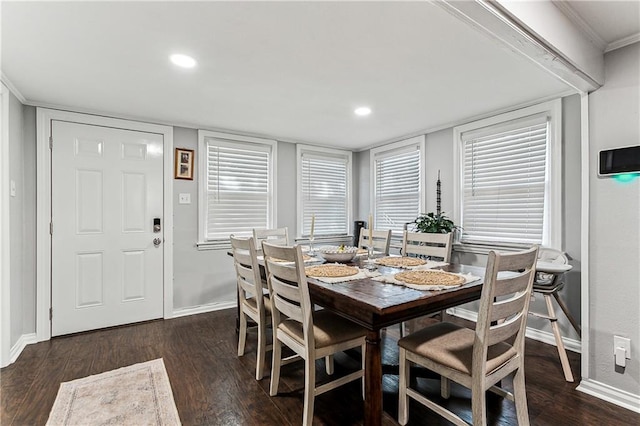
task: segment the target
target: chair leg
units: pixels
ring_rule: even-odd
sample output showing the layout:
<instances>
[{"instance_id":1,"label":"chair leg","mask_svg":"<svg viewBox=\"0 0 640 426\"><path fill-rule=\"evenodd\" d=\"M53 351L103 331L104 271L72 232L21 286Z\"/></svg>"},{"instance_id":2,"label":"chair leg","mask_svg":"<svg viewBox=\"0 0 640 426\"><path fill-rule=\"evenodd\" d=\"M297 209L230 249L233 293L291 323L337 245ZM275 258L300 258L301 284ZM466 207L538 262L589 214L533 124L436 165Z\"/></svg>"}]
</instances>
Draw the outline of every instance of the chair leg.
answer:
<instances>
[{"instance_id":1,"label":"chair leg","mask_svg":"<svg viewBox=\"0 0 640 426\"><path fill-rule=\"evenodd\" d=\"M562 366L563 371L567 382L573 382L574 380L569 362L559 329L553 306L551 297L549 294L545 294L544 296L548 311L548 314L550 318L552 330L555 337L557 347Z\"/></svg>"},{"instance_id":2,"label":"chair leg","mask_svg":"<svg viewBox=\"0 0 640 426\"><path fill-rule=\"evenodd\" d=\"M315 382L315 361L314 357L308 357L305 361L305 385L304 396L303 419L302 425L306 426L311 426L313 421L314 404Z\"/></svg>"},{"instance_id":3,"label":"chair leg","mask_svg":"<svg viewBox=\"0 0 640 426\"><path fill-rule=\"evenodd\" d=\"M472 424L475 426L486 426L486 393L479 382L472 385ZM474 376L473 380L481 381L483 378L475 378Z\"/></svg>"},{"instance_id":4,"label":"chair leg","mask_svg":"<svg viewBox=\"0 0 640 426\"><path fill-rule=\"evenodd\" d=\"M556 300L556 301L564 313L579 336L581 336L581 328L577 321L575 319L571 314L568 308L562 299L559 295L557 291L553 293L553 295Z\"/></svg>"},{"instance_id":5,"label":"chair leg","mask_svg":"<svg viewBox=\"0 0 640 426\"><path fill-rule=\"evenodd\" d=\"M409 364L406 359L406 350L403 348L399 348L399 394L398 417L398 422L402 425L406 425L408 421L408 412L409 398L407 395L407 388L409 381L409 375L410 371Z\"/></svg>"},{"instance_id":6,"label":"chair leg","mask_svg":"<svg viewBox=\"0 0 640 426\"><path fill-rule=\"evenodd\" d=\"M518 424L520 426L529 426L529 420L527 402L526 395L525 378L524 365L521 365L516 371L513 380L514 392L514 396L517 414Z\"/></svg>"},{"instance_id":7,"label":"chair leg","mask_svg":"<svg viewBox=\"0 0 640 426\"><path fill-rule=\"evenodd\" d=\"M450 395L450 380L442 375L441 380L441 394L442 398L447 399L449 399Z\"/></svg>"},{"instance_id":8,"label":"chair leg","mask_svg":"<svg viewBox=\"0 0 640 426\"><path fill-rule=\"evenodd\" d=\"M280 376L281 358L281 342L278 340L274 330L273 342L272 357L272 366L270 386L270 396L276 396L278 392L279 380Z\"/></svg>"},{"instance_id":9,"label":"chair leg","mask_svg":"<svg viewBox=\"0 0 640 426\"><path fill-rule=\"evenodd\" d=\"M238 352L238 356L243 356L245 351L245 347L247 334L247 319L245 314L241 310L240 314L239 325L239 329Z\"/></svg>"},{"instance_id":10,"label":"chair leg","mask_svg":"<svg viewBox=\"0 0 640 426\"><path fill-rule=\"evenodd\" d=\"M334 355L327 355L325 358L325 365L326 373L329 375L333 375L334 371Z\"/></svg>"},{"instance_id":11,"label":"chair leg","mask_svg":"<svg viewBox=\"0 0 640 426\"><path fill-rule=\"evenodd\" d=\"M365 371L366 361L365 363L366 357L366 344L361 345L361 368L363 372L362 381L361 379L362 385L362 394L363 400L364 400L366 396L365 381L365 376L366 372Z\"/></svg>"},{"instance_id":12,"label":"chair leg","mask_svg":"<svg viewBox=\"0 0 640 426\"><path fill-rule=\"evenodd\" d=\"M256 366L256 380L261 380L264 375L264 370L266 347L266 327L264 323L258 325L258 343L257 352L256 359L257 357Z\"/></svg>"}]
</instances>

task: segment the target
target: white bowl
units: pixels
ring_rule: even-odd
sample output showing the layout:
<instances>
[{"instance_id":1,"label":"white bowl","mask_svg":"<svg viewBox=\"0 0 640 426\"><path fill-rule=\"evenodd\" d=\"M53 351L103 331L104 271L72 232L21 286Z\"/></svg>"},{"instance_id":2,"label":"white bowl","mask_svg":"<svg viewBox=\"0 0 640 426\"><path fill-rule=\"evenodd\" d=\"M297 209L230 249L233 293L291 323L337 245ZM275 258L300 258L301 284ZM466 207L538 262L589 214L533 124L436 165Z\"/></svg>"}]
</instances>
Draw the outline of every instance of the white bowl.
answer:
<instances>
[{"instance_id":1,"label":"white bowl","mask_svg":"<svg viewBox=\"0 0 640 426\"><path fill-rule=\"evenodd\" d=\"M333 246L334 247L321 247L318 251L323 258L328 262L335 262L346 263L352 261L355 256L356 256L358 248L349 246L345 247L341 250L337 247Z\"/></svg>"}]
</instances>

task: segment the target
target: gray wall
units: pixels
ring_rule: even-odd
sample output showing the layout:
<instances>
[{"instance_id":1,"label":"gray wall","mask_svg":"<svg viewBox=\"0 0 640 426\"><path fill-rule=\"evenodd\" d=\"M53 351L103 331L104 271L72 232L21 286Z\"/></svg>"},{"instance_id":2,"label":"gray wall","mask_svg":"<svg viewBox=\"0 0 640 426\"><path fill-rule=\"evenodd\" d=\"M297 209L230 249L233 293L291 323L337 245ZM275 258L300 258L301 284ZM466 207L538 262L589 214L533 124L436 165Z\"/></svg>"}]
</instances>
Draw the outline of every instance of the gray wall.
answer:
<instances>
[{"instance_id":1,"label":"gray wall","mask_svg":"<svg viewBox=\"0 0 640 426\"><path fill-rule=\"evenodd\" d=\"M35 108L23 106L12 93L9 100L9 135L10 179L16 184L16 195L10 198L10 345L13 347L22 335L35 332L35 227L36 223L35 212L35 180L35 146Z\"/></svg>"},{"instance_id":2,"label":"gray wall","mask_svg":"<svg viewBox=\"0 0 640 426\"><path fill-rule=\"evenodd\" d=\"M561 293L574 317L580 321L580 246L581 242L580 219L581 212L580 121L580 99L578 94L562 99L563 126L562 133L563 165L563 181L562 185L563 197L563 250L567 253L574 268L567 276L567 284ZM453 150L453 127L426 135L426 212L436 211L436 184L438 172L440 170L442 209L449 217L453 217L453 169L454 165ZM360 194L359 203L361 215L369 211L371 177L369 169L370 150L359 152L355 164L360 168L359 175ZM455 250L453 256L453 261L468 264L485 266L487 255ZM562 335L577 340L578 336L560 309L556 308ZM529 326L536 329L551 332L549 321L531 317L528 321ZM547 313L543 298L539 297L531 304L531 309L537 312ZM468 310L477 311L477 303L471 303L460 307Z\"/></svg>"},{"instance_id":3,"label":"gray wall","mask_svg":"<svg viewBox=\"0 0 640 426\"><path fill-rule=\"evenodd\" d=\"M12 98L13 111L12 120L18 122L11 127L19 134L14 136L11 144L12 164L22 164L11 172L18 185L18 197L12 199L12 345L21 334L35 332L35 132L35 107L22 107L16 99ZM198 237L198 183L196 169L194 181L174 180L174 309L178 311L186 309L233 302L236 296L232 263L225 250L198 250L196 244ZM563 105L565 128L565 247L579 271L579 173L579 98L575 96L564 100ZM435 182L440 169L442 185L442 209L451 216L453 208L453 133L451 128L426 135L427 186L426 191L426 211L436 211L436 191ZM293 237L296 229L296 150L294 144L278 142L277 201L277 226L288 226ZM370 210L370 150L354 153L353 161L354 220L365 220ZM196 150L196 168L198 151L197 130L174 127L174 146ZM579 317L579 272L571 272L570 283L564 291L570 293L564 296ZM486 261L483 256L458 253L459 259L469 263L482 263ZM190 193L191 204L178 204L179 193ZM571 335L572 331L565 321L561 320L564 335ZM548 328L545 321L535 327Z\"/></svg>"},{"instance_id":4,"label":"gray wall","mask_svg":"<svg viewBox=\"0 0 640 426\"><path fill-rule=\"evenodd\" d=\"M597 177L597 157L599 150L640 144L640 42L605 54L606 85L589 95L590 153L590 183L589 306L590 344L589 353L589 377L594 380L640 396L640 197L640 177L624 184L610 177ZM631 360L627 360L627 369L615 369L613 359L613 335L631 337Z\"/></svg>"},{"instance_id":5,"label":"gray wall","mask_svg":"<svg viewBox=\"0 0 640 426\"><path fill-rule=\"evenodd\" d=\"M371 212L370 197L371 186L370 183L370 150L355 152L353 156L354 174L353 172L354 180L353 179L355 205L354 210L354 220L368 221L368 216Z\"/></svg>"},{"instance_id":6,"label":"gray wall","mask_svg":"<svg viewBox=\"0 0 640 426\"><path fill-rule=\"evenodd\" d=\"M573 317L579 322L581 317L581 281L580 277L581 239L580 221L581 217L581 173L580 98L577 94L562 99L562 149L563 153L562 172L562 201L563 205L562 214L563 236L561 249L566 252L574 269L565 275L566 285L560 292L562 299L566 302ZM564 314L554 302L555 311L562 336L579 341L580 337L574 330ZM487 255L464 252L456 252L453 257L454 261L470 264L486 265ZM530 316L528 320L528 327L551 333L550 321ZM547 308L543 297L537 295L530 305L530 311L546 314ZM477 312L477 302L462 307Z\"/></svg>"},{"instance_id":7,"label":"gray wall","mask_svg":"<svg viewBox=\"0 0 640 426\"><path fill-rule=\"evenodd\" d=\"M440 170L441 189L441 206L442 210L449 218L453 217L453 139L453 128L443 130L426 135L426 210L423 212L436 212L437 202L437 189L436 185L438 174Z\"/></svg>"},{"instance_id":8,"label":"gray wall","mask_svg":"<svg viewBox=\"0 0 640 426\"><path fill-rule=\"evenodd\" d=\"M196 243L198 239L198 170L195 170L193 181L175 179L173 188L174 196L174 310L180 311L184 309L235 302L236 298L236 284L232 260L227 254L228 249L198 250ZM290 238L295 238L297 221L296 216L296 145L278 141L277 152L277 204L276 211L277 217L276 226L281 227L285 226L289 228ZM198 163L198 130L174 127L174 146L178 148L194 149L196 168ZM178 204L179 193L189 193L191 197L191 204Z\"/></svg>"},{"instance_id":9,"label":"gray wall","mask_svg":"<svg viewBox=\"0 0 640 426\"><path fill-rule=\"evenodd\" d=\"M453 173L452 169L453 165L453 129L449 128L444 130L432 133L426 135L426 178L427 183L426 194L426 207L422 207L424 212L436 211L436 182L438 173L440 169L442 185L442 210L452 217L453 203L453 190L452 185ZM371 192L372 188L370 164L370 149L354 153L355 178L353 183L356 188L356 208L355 212L356 220L367 220L368 215L371 211Z\"/></svg>"},{"instance_id":10,"label":"gray wall","mask_svg":"<svg viewBox=\"0 0 640 426\"><path fill-rule=\"evenodd\" d=\"M198 239L198 151L198 130L174 127L174 146L180 148L195 149L195 160L194 181L174 179L173 195L174 199L174 277L173 289L174 299L174 310L188 308L234 300L236 296L233 278L232 264L225 251L216 250L200 251L195 246ZM178 204L179 193L189 193L191 197L191 204Z\"/></svg>"}]
</instances>

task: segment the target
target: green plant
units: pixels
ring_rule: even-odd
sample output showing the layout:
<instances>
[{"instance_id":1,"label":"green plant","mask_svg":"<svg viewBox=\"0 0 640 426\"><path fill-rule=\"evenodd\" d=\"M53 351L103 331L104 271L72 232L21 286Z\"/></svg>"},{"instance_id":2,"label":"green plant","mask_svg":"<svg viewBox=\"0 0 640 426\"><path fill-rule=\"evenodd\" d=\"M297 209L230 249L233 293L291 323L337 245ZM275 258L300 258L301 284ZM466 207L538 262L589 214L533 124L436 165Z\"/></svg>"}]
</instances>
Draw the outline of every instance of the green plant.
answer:
<instances>
[{"instance_id":1,"label":"green plant","mask_svg":"<svg viewBox=\"0 0 640 426\"><path fill-rule=\"evenodd\" d=\"M456 227L453 221L448 218L444 213L437 214L430 212L431 213L422 214L414 220L416 232L429 233L445 233L452 232Z\"/></svg>"}]
</instances>

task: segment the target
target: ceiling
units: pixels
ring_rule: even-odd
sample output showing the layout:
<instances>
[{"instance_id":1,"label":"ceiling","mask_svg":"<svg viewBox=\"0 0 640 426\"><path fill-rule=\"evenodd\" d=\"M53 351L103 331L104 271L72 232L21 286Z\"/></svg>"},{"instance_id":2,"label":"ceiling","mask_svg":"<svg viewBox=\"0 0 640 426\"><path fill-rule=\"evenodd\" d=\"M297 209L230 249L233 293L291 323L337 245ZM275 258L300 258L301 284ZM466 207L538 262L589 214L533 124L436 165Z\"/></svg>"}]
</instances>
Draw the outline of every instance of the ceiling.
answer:
<instances>
[{"instance_id":1,"label":"ceiling","mask_svg":"<svg viewBox=\"0 0 640 426\"><path fill-rule=\"evenodd\" d=\"M2 2L2 73L30 104L49 105L190 127L223 130L265 136L282 140L359 149L506 108L567 92L568 88L550 74L457 20L437 5L424 2L64 2ZM193 70L178 69L167 60L175 52L189 54L199 62ZM369 117L356 117L352 110L364 104L374 110Z\"/></svg>"},{"instance_id":2,"label":"ceiling","mask_svg":"<svg viewBox=\"0 0 640 426\"><path fill-rule=\"evenodd\" d=\"M640 1L636 0L619 0L617 1L565 1L557 2L569 7L568 16L573 11L578 18L574 22L580 25L587 25L586 32L592 34L593 41L605 48L621 40L635 36L634 41L640 40Z\"/></svg>"}]
</instances>

